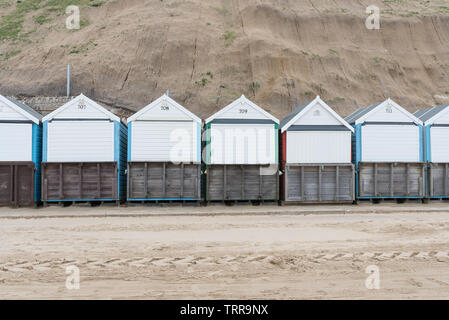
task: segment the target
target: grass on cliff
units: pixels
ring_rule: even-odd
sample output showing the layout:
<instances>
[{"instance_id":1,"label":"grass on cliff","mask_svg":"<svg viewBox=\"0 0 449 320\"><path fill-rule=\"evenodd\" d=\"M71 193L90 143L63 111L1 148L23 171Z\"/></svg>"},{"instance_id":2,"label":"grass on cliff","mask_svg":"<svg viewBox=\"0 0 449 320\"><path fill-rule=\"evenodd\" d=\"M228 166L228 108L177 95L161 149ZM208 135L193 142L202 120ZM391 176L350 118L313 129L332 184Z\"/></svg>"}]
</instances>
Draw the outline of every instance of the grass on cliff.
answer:
<instances>
[{"instance_id":1,"label":"grass on cliff","mask_svg":"<svg viewBox=\"0 0 449 320\"><path fill-rule=\"evenodd\" d=\"M0 42L7 40L15 40L19 39L22 31L26 15L29 13L39 11L40 14L35 16L34 22L38 24L43 24L52 20L50 16L51 14L64 15L67 7L71 5L76 5L81 7L85 6L98 7L102 5L105 1L93 0L17 0L15 7L10 13L0 18Z\"/></svg>"}]
</instances>

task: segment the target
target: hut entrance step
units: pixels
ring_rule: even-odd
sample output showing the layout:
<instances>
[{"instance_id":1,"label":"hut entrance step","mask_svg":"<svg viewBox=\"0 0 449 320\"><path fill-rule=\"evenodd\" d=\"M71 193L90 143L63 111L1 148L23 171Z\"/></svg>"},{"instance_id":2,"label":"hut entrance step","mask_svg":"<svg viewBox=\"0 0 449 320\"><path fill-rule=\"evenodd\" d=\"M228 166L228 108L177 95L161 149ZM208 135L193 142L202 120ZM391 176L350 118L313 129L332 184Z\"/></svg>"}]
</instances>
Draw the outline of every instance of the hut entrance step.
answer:
<instances>
[{"instance_id":1,"label":"hut entrance step","mask_svg":"<svg viewBox=\"0 0 449 320\"><path fill-rule=\"evenodd\" d=\"M34 206L35 180L35 167L33 162L0 162L0 206L9 206L13 207L26 206Z\"/></svg>"},{"instance_id":2,"label":"hut entrance step","mask_svg":"<svg viewBox=\"0 0 449 320\"><path fill-rule=\"evenodd\" d=\"M126 204L126 206L131 207L186 207L199 207L203 204L201 200L151 200L139 201L129 200Z\"/></svg>"}]
</instances>

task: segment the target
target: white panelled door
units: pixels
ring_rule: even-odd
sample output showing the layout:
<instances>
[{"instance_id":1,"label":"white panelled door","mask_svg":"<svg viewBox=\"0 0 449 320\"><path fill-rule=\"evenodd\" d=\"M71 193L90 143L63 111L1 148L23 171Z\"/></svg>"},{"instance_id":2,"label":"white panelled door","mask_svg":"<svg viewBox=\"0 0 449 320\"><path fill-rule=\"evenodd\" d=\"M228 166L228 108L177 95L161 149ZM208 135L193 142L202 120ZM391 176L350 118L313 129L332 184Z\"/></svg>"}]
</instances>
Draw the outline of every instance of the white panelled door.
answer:
<instances>
[{"instance_id":1,"label":"white panelled door","mask_svg":"<svg viewBox=\"0 0 449 320\"><path fill-rule=\"evenodd\" d=\"M53 121L48 123L47 158L47 162L110 162L114 161L114 123L110 121Z\"/></svg>"},{"instance_id":2,"label":"white panelled door","mask_svg":"<svg viewBox=\"0 0 449 320\"><path fill-rule=\"evenodd\" d=\"M419 127L415 125L364 125L362 128L362 161L369 162L420 162L420 144Z\"/></svg>"},{"instance_id":3,"label":"white panelled door","mask_svg":"<svg viewBox=\"0 0 449 320\"><path fill-rule=\"evenodd\" d=\"M211 124L211 164L272 164L276 163L276 154L277 150L275 144L275 134L277 134L273 124Z\"/></svg>"},{"instance_id":4,"label":"white panelled door","mask_svg":"<svg viewBox=\"0 0 449 320\"><path fill-rule=\"evenodd\" d=\"M32 124L14 123L0 123L0 161L32 161Z\"/></svg>"},{"instance_id":5,"label":"white panelled door","mask_svg":"<svg viewBox=\"0 0 449 320\"><path fill-rule=\"evenodd\" d=\"M197 134L197 123L193 121L133 121L131 127L131 161L170 162L196 162L201 160L197 158L198 149Z\"/></svg>"},{"instance_id":6,"label":"white panelled door","mask_svg":"<svg viewBox=\"0 0 449 320\"><path fill-rule=\"evenodd\" d=\"M287 131L287 163L351 163L351 131Z\"/></svg>"},{"instance_id":7,"label":"white panelled door","mask_svg":"<svg viewBox=\"0 0 449 320\"><path fill-rule=\"evenodd\" d=\"M431 143L431 162L442 162L446 163L449 162L449 127L431 127L430 132L431 130L431 135L430 139Z\"/></svg>"}]
</instances>

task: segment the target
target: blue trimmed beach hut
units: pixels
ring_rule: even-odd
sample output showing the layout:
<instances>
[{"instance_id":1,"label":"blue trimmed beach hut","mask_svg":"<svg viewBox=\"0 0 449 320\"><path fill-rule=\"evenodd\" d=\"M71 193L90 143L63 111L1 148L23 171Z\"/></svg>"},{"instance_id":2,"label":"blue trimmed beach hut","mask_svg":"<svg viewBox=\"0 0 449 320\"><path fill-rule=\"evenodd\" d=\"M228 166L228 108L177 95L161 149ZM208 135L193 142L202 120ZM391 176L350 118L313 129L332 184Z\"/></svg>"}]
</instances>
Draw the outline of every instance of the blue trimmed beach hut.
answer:
<instances>
[{"instance_id":1,"label":"blue trimmed beach hut","mask_svg":"<svg viewBox=\"0 0 449 320\"><path fill-rule=\"evenodd\" d=\"M424 142L425 149L424 154L428 169L427 181L428 185L427 189L429 198L434 199L445 199L449 198L449 111L449 105L442 105L418 111L414 114L424 123Z\"/></svg>"},{"instance_id":2,"label":"blue trimmed beach hut","mask_svg":"<svg viewBox=\"0 0 449 320\"><path fill-rule=\"evenodd\" d=\"M356 167L356 191L358 199L375 199L394 198L399 199L418 198L425 198L425 168L423 138L423 122L391 99L356 111L345 119L349 123L356 129L353 135L353 161Z\"/></svg>"},{"instance_id":3,"label":"blue trimmed beach hut","mask_svg":"<svg viewBox=\"0 0 449 320\"><path fill-rule=\"evenodd\" d=\"M0 206L32 206L40 201L41 148L42 144L42 129L41 122L42 116L30 107L14 99L0 95Z\"/></svg>"},{"instance_id":4,"label":"blue trimmed beach hut","mask_svg":"<svg viewBox=\"0 0 449 320\"><path fill-rule=\"evenodd\" d=\"M67 103L43 118L43 149L42 178L42 201L46 202L107 201L116 201L125 200L126 194L127 127L122 123L120 118L107 110L96 102L81 94Z\"/></svg>"},{"instance_id":5,"label":"blue trimmed beach hut","mask_svg":"<svg viewBox=\"0 0 449 320\"><path fill-rule=\"evenodd\" d=\"M128 201L186 201L201 200L201 119L175 101L165 94L127 119L128 127L128 192L127 197Z\"/></svg>"}]
</instances>

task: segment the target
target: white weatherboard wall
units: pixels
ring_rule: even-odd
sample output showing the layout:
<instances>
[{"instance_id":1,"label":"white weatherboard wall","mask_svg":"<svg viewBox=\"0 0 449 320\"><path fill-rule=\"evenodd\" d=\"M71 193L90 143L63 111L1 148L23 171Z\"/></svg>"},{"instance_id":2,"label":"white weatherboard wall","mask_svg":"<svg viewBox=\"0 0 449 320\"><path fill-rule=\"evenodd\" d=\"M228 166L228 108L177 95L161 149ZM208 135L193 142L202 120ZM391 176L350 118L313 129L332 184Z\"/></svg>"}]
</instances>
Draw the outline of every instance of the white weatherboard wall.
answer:
<instances>
[{"instance_id":1,"label":"white weatherboard wall","mask_svg":"<svg viewBox=\"0 0 449 320\"><path fill-rule=\"evenodd\" d=\"M370 162L420 162L420 148L419 127L415 125L367 125L362 126L362 157L361 161Z\"/></svg>"},{"instance_id":2,"label":"white weatherboard wall","mask_svg":"<svg viewBox=\"0 0 449 320\"><path fill-rule=\"evenodd\" d=\"M277 131L274 124L217 124L211 123L211 164L272 164L276 163L276 148L275 144Z\"/></svg>"},{"instance_id":3,"label":"white weatherboard wall","mask_svg":"<svg viewBox=\"0 0 449 320\"><path fill-rule=\"evenodd\" d=\"M287 131L287 163L351 163L351 131Z\"/></svg>"},{"instance_id":4,"label":"white weatherboard wall","mask_svg":"<svg viewBox=\"0 0 449 320\"><path fill-rule=\"evenodd\" d=\"M430 157L431 162L436 163L449 163L449 127L446 125L449 125L449 109L445 107L445 109L434 116L434 120L430 119L426 124L426 125L430 126Z\"/></svg>"},{"instance_id":5,"label":"white weatherboard wall","mask_svg":"<svg viewBox=\"0 0 449 320\"><path fill-rule=\"evenodd\" d=\"M114 123L108 120L96 121L52 121L48 123L47 144L47 162L107 162L114 161Z\"/></svg>"},{"instance_id":6,"label":"white weatherboard wall","mask_svg":"<svg viewBox=\"0 0 449 320\"><path fill-rule=\"evenodd\" d=\"M0 161L32 161L32 124L12 123L0 123Z\"/></svg>"},{"instance_id":7,"label":"white weatherboard wall","mask_svg":"<svg viewBox=\"0 0 449 320\"><path fill-rule=\"evenodd\" d=\"M131 161L135 161L164 162L168 161L175 162L199 162L201 159L197 159L198 147L198 126L200 125L193 121L133 121L131 127Z\"/></svg>"},{"instance_id":8,"label":"white weatherboard wall","mask_svg":"<svg viewBox=\"0 0 449 320\"><path fill-rule=\"evenodd\" d=\"M430 134L431 156L431 161L436 163L440 162L445 163L449 162L449 127L430 127L431 136Z\"/></svg>"}]
</instances>

